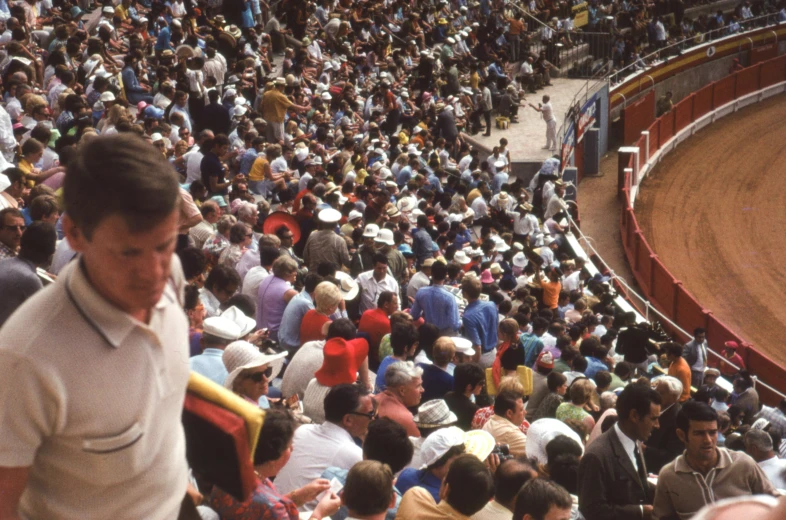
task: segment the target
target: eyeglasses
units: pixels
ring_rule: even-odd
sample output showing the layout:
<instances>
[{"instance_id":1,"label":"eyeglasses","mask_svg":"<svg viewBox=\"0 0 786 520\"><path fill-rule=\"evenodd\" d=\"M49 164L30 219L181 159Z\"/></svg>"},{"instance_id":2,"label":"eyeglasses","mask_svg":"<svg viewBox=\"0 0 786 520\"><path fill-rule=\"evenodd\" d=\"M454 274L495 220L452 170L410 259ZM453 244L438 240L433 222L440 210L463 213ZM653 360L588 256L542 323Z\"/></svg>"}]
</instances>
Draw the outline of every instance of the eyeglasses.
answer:
<instances>
[{"instance_id":1,"label":"eyeglasses","mask_svg":"<svg viewBox=\"0 0 786 520\"><path fill-rule=\"evenodd\" d=\"M248 238L252 238L253 236L253 234L246 234L245 237Z\"/></svg>"},{"instance_id":2,"label":"eyeglasses","mask_svg":"<svg viewBox=\"0 0 786 520\"><path fill-rule=\"evenodd\" d=\"M348 413L351 415L355 415L365 417L369 419L370 420L372 420L377 416L378 410L376 406L374 406L371 412L366 413L353 411Z\"/></svg>"},{"instance_id":3,"label":"eyeglasses","mask_svg":"<svg viewBox=\"0 0 786 520\"><path fill-rule=\"evenodd\" d=\"M246 377L256 383L259 383L263 381L263 379L269 379L272 375L273 371L273 367L269 367L263 372L257 372L249 375Z\"/></svg>"},{"instance_id":4,"label":"eyeglasses","mask_svg":"<svg viewBox=\"0 0 786 520\"><path fill-rule=\"evenodd\" d=\"M4 225L3 227L7 229L13 230L15 229L20 231L24 231L26 230L26 226L24 225Z\"/></svg>"}]
</instances>

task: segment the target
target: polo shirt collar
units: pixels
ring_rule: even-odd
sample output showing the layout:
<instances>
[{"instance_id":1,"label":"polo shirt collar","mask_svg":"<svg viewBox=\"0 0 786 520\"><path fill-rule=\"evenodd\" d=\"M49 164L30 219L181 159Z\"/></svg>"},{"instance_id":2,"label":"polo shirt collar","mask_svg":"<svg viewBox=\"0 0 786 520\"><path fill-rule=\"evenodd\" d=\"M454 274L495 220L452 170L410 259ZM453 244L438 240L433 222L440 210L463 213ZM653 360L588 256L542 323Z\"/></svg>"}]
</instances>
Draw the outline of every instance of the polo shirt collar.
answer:
<instances>
[{"instance_id":1,"label":"polo shirt collar","mask_svg":"<svg viewBox=\"0 0 786 520\"><path fill-rule=\"evenodd\" d=\"M731 465L733 461L728 450L724 448L716 447L716 450L718 454L718 461L713 469L721 470ZM675 471L679 473L697 473L687 462L686 456L684 453L675 460Z\"/></svg>"},{"instance_id":2,"label":"polo shirt collar","mask_svg":"<svg viewBox=\"0 0 786 520\"><path fill-rule=\"evenodd\" d=\"M73 304L84 320L113 347L118 348L133 329L142 324L108 301L95 290L87 278L81 259L76 262L72 262L67 268L65 284L67 293ZM154 308L159 309L164 303L165 295Z\"/></svg>"}]
</instances>

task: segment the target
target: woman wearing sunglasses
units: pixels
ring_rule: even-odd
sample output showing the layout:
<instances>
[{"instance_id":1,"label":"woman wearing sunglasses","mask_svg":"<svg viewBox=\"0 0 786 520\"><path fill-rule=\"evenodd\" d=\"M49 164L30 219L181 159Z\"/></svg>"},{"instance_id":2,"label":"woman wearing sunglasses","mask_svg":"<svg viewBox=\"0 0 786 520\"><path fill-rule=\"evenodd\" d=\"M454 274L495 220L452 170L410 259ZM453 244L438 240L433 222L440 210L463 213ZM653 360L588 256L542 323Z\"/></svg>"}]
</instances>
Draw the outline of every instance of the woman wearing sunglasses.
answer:
<instances>
[{"instance_id":1,"label":"woman wearing sunglasses","mask_svg":"<svg viewBox=\"0 0 786 520\"><path fill-rule=\"evenodd\" d=\"M270 355L261 353L258 348L251 343L241 340L232 343L226 347L222 356L225 367L229 373L223 385L248 401L255 403L260 403L260 399L268 394L269 384L278 374L283 365L283 359L286 355L286 352Z\"/></svg>"}]
</instances>

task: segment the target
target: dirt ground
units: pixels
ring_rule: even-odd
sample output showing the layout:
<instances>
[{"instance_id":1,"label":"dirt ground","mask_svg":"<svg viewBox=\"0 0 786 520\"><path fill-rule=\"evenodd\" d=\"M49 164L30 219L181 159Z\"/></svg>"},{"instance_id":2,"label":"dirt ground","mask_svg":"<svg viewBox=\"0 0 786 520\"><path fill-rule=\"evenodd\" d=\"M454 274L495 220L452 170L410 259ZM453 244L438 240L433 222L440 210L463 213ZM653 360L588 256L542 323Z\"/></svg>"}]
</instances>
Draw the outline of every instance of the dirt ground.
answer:
<instances>
[{"instance_id":1,"label":"dirt ground","mask_svg":"<svg viewBox=\"0 0 786 520\"><path fill-rule=\"evenodd\" d=\"M610 269L637 291L636 281L627 262L622 244L619 226L620 221L621 205L617 197L617 172L618 156L616 151L611 151L601 158L600 170L604 175L596 177L584 177L579 185L578 200L581 213L581 230L588 237L590 242Z\"/></svg>"},{"instance_id":2,"label":"dirt ground","mask_svg":"<svg viewBox=\"0 0 786 520\"><path fill-rule=\"evenodd\" d=\"M783 235L786 223L786 135L781 127L786 119L786 98L782 95L744 109L704 129L672 151L645 181L636 203L636 215L645 237L666 266L702 304L743 338L780 363L786 363L786 314L779 310L786 300L786 240Z\"/></svg>"}]
</instances>

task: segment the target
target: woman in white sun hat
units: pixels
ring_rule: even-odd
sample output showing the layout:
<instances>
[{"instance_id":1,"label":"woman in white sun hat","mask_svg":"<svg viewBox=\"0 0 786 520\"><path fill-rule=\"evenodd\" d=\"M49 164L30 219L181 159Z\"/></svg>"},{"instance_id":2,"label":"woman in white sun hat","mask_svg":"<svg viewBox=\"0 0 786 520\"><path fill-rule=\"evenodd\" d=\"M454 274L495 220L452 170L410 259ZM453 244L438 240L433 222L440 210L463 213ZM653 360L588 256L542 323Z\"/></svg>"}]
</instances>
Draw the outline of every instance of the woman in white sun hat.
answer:
<instances>
[{"instance_id":1,"label":"woman in white sun hat","mask_svg":"<svg viewBox=\"0 0 786 520\"><path fill-rule=\"evenodd\" d=\"M228 374L223 386L249 401L255 403L260 403L260 399L268 393L270 383L279 373L283 365L283 360L287 353L283 352L271 355L262 353L257 347L250 343L241 340L229 344L224 351L222 358ZM266 398L262 403L266 405Z\"/></svg>"}]
</instances>

